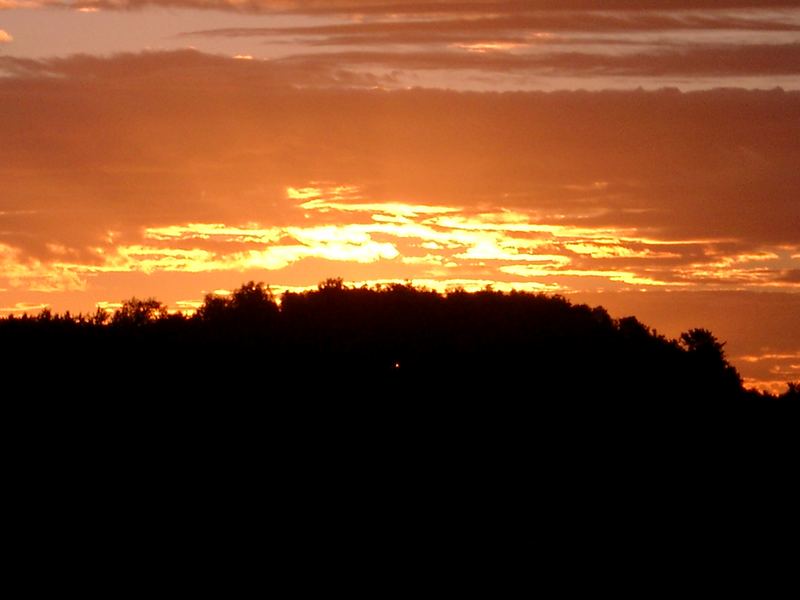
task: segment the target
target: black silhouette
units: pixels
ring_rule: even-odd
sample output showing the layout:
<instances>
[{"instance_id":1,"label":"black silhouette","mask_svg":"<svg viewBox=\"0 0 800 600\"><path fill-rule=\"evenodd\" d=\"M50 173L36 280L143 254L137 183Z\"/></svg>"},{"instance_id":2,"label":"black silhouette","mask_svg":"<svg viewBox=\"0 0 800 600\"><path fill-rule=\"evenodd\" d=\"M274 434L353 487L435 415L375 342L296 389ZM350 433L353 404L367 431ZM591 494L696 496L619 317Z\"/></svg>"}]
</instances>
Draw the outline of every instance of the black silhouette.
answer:
<instances>
[{"instance_id":1,"label":"black silhouette","mask_svg":"<svg viewBox=\"0 0 800 600\"><path fill-rule=\"evenodd\" d=\"M99 309L94 315L55 315L46 309L40 315L0 318L1 357L6 380L17 378L26 389L39 387L63 395L66 390L97 398L133 393L150 402L157 398L243 397L275 401L296 394L329 392L331 399L343 392L352 398L427 400L442 402L489 401L513 398L536 407L623 407L627 410L674 410L762 403L778 398L744 389L737 370L727 362L722 344L706 329L693 329L676 340L666 339L632 317L613 320L603 308L573 304L563 297L490 291L439 293L397 283L373 288L349 288L339 279L329 279L312 292L283 294L279 305L267 286L250 281L226 297L209 295L195 315L170 314L157 299L131 299L110 316ZM781 400L798 400L800 385L791 384Z\"/></svg>"}]
</instances>

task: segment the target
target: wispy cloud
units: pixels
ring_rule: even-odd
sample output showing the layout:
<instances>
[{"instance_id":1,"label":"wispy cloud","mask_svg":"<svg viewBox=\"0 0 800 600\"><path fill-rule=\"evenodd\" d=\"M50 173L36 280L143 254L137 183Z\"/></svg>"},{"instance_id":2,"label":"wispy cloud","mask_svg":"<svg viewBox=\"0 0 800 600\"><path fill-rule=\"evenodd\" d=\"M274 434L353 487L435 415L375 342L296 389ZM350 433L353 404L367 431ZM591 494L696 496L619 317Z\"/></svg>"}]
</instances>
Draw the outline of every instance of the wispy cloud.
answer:
<instances>
[{"instance_id":1,"label":"wispy cloud","mask_svg":"<svg viewBox=\"0 0 800 600\"><path fill-rule=\"evenodd\" d=\"M445 14L425 19L353 21L324 25L275 27L247 27L212 29L187 32L185 36L250 37L291 37L305 39L311 43L326 45L353 45L442 43L470 40L512 39L522 42L548 41L559 42L581 32L623 34L633 32L666 32L678 30L726 30L743 31L792 32L800 30L796 12L779 13L764 10L741 12L718 10L703 12L668 12L660 9L635 12L580 11L539 11L504 14L490 13L465 19Z\"/></svg>"},{"instance_id":2,"label":"wispy cloud","mask_svg":"<svg viewBox=\"0 0 800 600\"><path fill-rule=\"evenodd\" d=\"M433 70L440 85L464 85L464 80L484 81L500 89L527 89L526 81L552 81L551 89L558 89L566 79L598 89L622 78L630 88L648 81L672 86L707 80L706 87L741 85L744 78L755 79L761 88L776 85L776 76L787 87L800 86L797 76L800 52L796 34L800 29L800 5L792 2L760 3L648 2L604 2L601 9L595 4L576 2L559 6L549 3L446 2L373 4L363 11L343 18L352 3L323 5L296 3L291 10L335 13L326 23L272 27L232 27L185 32L181 37L196 40L245 40L295 48L283 61L295 67L345 69L361 73L393 73L397 82L406 85L428 85L434 78L424 74ZM463 72L460 80L453 72Z\"/></svg>"},{"instance_id":3,"label":"wispy cloud","mask_svg":"<svg viewBox=\"0 0 800 600\"><path fill-rule=\"evenodd\" d=\"M675 47L635 53L613 54L568 51L520 53L500 52L472 52L451 49L445 52L400 52L352 51L294 56L281 62L299 68L304 65L319 69L339 67L359 68L371 66L412 71L460 69L492 73L515 72L560 76L590 75L594 77L607 76L653 76L678 75L682 76L795 75L800 73L800 43L795 44L702 46Z\"/></svg>"}]
</instances>

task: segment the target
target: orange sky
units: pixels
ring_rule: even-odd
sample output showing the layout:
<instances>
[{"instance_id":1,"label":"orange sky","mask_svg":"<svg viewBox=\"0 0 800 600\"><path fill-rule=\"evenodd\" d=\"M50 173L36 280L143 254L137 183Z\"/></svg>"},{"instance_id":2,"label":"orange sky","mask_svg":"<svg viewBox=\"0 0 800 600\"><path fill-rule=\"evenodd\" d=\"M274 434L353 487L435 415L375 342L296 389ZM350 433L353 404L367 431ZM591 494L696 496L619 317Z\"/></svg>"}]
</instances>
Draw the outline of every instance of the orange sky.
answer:
<instances>
[{"instance_id":1,"label":"orange sky","mask_svg":"<svg viewBox=\"0 0 800 600\"><path fill-rule=\"evenodd\" d=\"M222 1L0 1L0 311L88 310L135 295L153 295L175 307L188 307L208 290L231 289L249 278L281 286L308 286L333 275L360 282L406 279L433 287L508 287L555 292L609 308L614 315L634 314L670 336L697 325L708 327L728 342L728 354L747 378L764 384L800 378L800 69L800 1L617 0L380 2Z\"/></svg>"}]
</instances>

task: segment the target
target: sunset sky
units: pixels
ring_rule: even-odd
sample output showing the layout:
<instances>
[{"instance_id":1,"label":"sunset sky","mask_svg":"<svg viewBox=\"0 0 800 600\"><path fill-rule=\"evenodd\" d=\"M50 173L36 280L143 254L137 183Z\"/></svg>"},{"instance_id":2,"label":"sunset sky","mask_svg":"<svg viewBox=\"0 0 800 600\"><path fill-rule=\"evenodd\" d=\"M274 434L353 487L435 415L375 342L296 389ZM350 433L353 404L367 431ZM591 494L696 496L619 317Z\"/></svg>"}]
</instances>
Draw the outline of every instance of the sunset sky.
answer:
<instances>
[{"instance_id":1,"label":"sunset sky","mask_svg":"<svg viewBox=\"0 0 800 600\"><path fill-rule=\"evenodd\" d=\"M279 291L339 276L358 284L399 280L444 290L452 286L558 292L578 302L601 304L617 317L633 314L669 337L696 326L713 330L749 384L769 388L800 377L800 0L485 0L148 0L0 0L0 315L41 309L89 311L134 296L155 296L175 309L190 308L208 292L233 289L246 280L264 281Z\"/></svg>"}]
</instances>

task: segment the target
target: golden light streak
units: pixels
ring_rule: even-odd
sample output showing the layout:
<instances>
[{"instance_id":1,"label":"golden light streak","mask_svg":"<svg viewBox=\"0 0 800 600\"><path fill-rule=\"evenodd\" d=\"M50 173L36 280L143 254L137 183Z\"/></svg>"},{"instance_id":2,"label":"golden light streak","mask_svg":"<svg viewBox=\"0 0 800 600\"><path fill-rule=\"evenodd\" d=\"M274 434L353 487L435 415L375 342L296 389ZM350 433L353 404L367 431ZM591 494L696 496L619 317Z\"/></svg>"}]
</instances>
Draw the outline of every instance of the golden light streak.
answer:
<instances>
[{"instance_id":1,"label":"golden light streak","mask_svg":"<svg viewBox=\"0 0 800 600\"><path fill-rule=\"evenodd\" d=\"M752 263L761 263L780 259L779 255L772 252L753 252L720 257L715 260L706 262L696 262L680 267L676 267L675 272L685 279L696 280L706 279L724 281L738 281L748 283L761 283L772 286L782 286L787 285L774 281L774 275L773 270L762 266L755 268L747 268L743 266Z\"/></svg>"},{"instance_id":2,"label":"golden light streak","mask_svg":"<svg viewBox=\"0 0 800 600\"><path fill-rule=\"evenodd\" d=\"M255 224L245 227L233 227L218 223L191 223L184 225L177 225L149 228L145 229L145 238L154 240L187 239L204 239L221 238L226 241L247 242L268 243L279 240L283 233L281 229L276 227L268 228L261 228Z\"/></svg>"},{"instance_id":3,"label":"golden light streak","mask_svg":"<svg viewBox=\"0 0 800 600\"><path fill-rule=\"evenodd\" d=\"M405 256L401 259L404 264L433 265L452 268L458 266L458 264L451 261L447 261L446 257L439 255L427 254L423 256Z\"/></svg>"},{"instance_id":4,"label":"golden light streak","mask_svg":"<svg viewBox=\"0 0 800 600\"><path fill-rule=\"evenodd\" d=\"M498 52L507 52L519 48L529 47L530 45L525 43L501 41L490 41L492 42L460 43L451 44L451 47L457 48L477 53Z\"/></svg>"},{"instance_id":5,"label":"golden light streak","mask_svg":"<svg viewBox=\"0 0 800 600\"><path fill-rule=\"evenodd\" d=\"M267 246L264 250L256 250L219 254L201 249L180 249L135 245L121 246L100 265L71 265L75 270L90 273L129 272L139 271L150 274L157 271L198 273L203 272L257 269L278 270L305 258L322 258L327 260L352 262L364 264L381 260L392 260L400 255L394 244L373 242L366 234L356 235L346 232L337 232L334 227L323 230L297 232L309 245L304 244Z\"/></svg>"},{"instance_id":6,"label":"golden light streak","mask_svg":"<svg viewBox=\"0 0 800 600\"><path fill-rule=\"evenodd\" d=\"M775 379L771 380L759 379L752 377L743 377L744 387L774 394L779 395L786 391L786 379Z\"/></svg>"},{"instance_id":7,"label":"golden light streak","mask_svg":"<svg viewBox=\"0 0 800 600\"><path fill-rule=\"evenodd\" d=\"M681 254L666 252L654 252L648 249L640 250L634 250L626 246L611 244L599 244L583 242L577 242L575 243L564 243L563 247L577 254L589 256L594 259L611 258L647 258L651 259L660 258L679 258Z\"/></svg>"},{"instance_id":8,"label":"golden light streak","mask_svg":"<svg viewBox=\"0 0 800 600\"><path fill-rule=\"evenodd\" d=\"M296 200L300 200L321 199L323 196L334 200L340 200L350 198L359 197L360 188L358 186L346 185L326 185L321 183L300 188L290 187L286 188L286 192L289 199ZM324 187L315 187L319 185Z\"/></svg>"},{"instance_id":9,"label":"golden light streak","mask_svg":"<svg viewBox=\"0 0 800 600\"><path fill-rule=\"evenodd\" d=\"M394 202L378 203L356 203L350 204L333 202L326 200L314 199L300 205L303 209L319 211L323 213L333 210L345 212L367 212L382 213L386 215L406 217L415 217L421 214L437 214L457 212L461 209L450 207L422 205L418 204L414 205ZM381 215L374 215L373 218L379 217L375 220L380 220Z\"/></svg>"},{"instance_id":10,"label":"golden light streak","mask_svg":"<svg viewBox=\"0 0 800 600\"><path fill-rule=\"evenodd\" d=\"M430 218L424 223L450 229L457 229L471 231L499 231L529 233L554 233L562 230L564 226L531 223L529 217L521 213L508 211L499 213L483 213L474 217L462 216L449 216Z\"/></svg>"},{"instance_id":11,"label":"golden light streak","mask_svg":"<svg viewBox=\"0 0 800 600\"><path fill-rule=\"evenodd\" d=\"M532 262L547 262L560 265L568 264L570 259L562 255L545 254L539 255L519 253L516 246L512 243L516 240L509 239L506 244L502 246L494 239L486 239L479 241L464 252L455 255L456 258L461 258L471 260L523 261Z\"/></svg>"},{"instance_id":12,"label":"golden light streak","mask_svg":"<svg viewBox=\"0 0 800 600\"><path fill-rule=\"evenodd\" d=\"M96 304L96 308L102 311L109 312L113 312L118 309L123 307L123 302L101 301L97 301Z\"/></svg>"},{"instance_id":13,"label":"golden light streak","mask_svg":"<svg viewBox=\"0 0 800 600\"><path fill-rule=\"evenodd\" d=\"M444 228L472 231L493 231L515 233L530 233L547 234L554 238L571 238L577 240L592 240L609 244L619 244L623 242L636 242L646 244L651 242L637 235L637 228L590 228L567 225L545 224L532 222L531 215L510 211L504 211L497 213L482 213L472 217L462 216L447 216L430 218L424 222Z\"/></svg>"},{"instance_id":14,"label":"golden light streak","mask_svg":"<svg viewBox=\"0 0 800 600\"><path fill-rule=\"evenodd\" d=\"M13 306L5 307L0 307L0 312L8 315L12 314L16 316L18 315L35 313L47 308L50 308L50 305L46 303L37 303L17 302Z\"/></svg>"},{"instance_id":15,"label":"golden light streak","mask_svg":"<svg viewBox=\"0 0 800 600\"><path fill-rule=\"evenodd\" d=\"M764 361L779 360L792 360L796 359L800 360L800 352L795 352L793 353L768 353L760 355L751 355L739 356L736 360L752 363Z\"/></svg>"},{"instance_id":16,"label":"golden light streak","mask_svg":"<svg viewBox=\"0 0 800 600\"><path fill-rule=\"evenodd\" d=\"M358 244L343 242L336 242L315 246L298 245L288 246L272 246L263 251L253 251L235 256L231 268L242 270L253 268L262 268L270 270L280 269L300 260L313 257L336 261L355 262L361 264L393 259L399 256L398 250L392 244L368 241Z\"/></svg>"},{"instance_id":17,"label":"golden light streak","mask_svg":"<svg viewBox=\"0 0 800 600\"><path fill-rule=\"evenodd\" d=\"M335 243L356 244L362 244L370 241L371 238L367 232L360 228L345 226L329 225L309 228L290 227L286 229L287 233L302 243L307 244L331 244Z\"/></svg>"},{"instance_id":18,"label":"golden light streak","mask_svg":"<svg viewBox=\"0 0 800 600\"><path fill-rule=\"evenodd\" d=\"M168 314L182 314L188 316L194 315L203 304L203 301L193 300L180 300L175 303L175 308L168 309Z\"/></svg>"},{"instance_id":19,"label":"golden light streak","mask_svg":"<svg viewBox=\"0 0 800 600\"><path fill-rule=\"evenodd\" d=\"M46 244L49 252L59 260L21 262L20 253L7 245L0 253L5 265L0 282L13 287L59 290L85 287L87 276L115 272L212 272L217 271L278 270L308 258L363 264L396 260L402 264L421 268L425 277L450 279L454 269L494 269L500 279L510 275L533 279L596 278L627 285L673 287L732 284L770 288L796 285L775 279L780 270L766 267L781 256L771 251L752 251L726 256L716 256L717 240L660 240L652 235L642 236L636 227L586 227L543 221L537 214L502 208L471 214L465 209L417 202L378 202L364 198L359 186L315 183L306 187L287 187L286 193L309 217L334 211L369 221L305 226L267 226L254 222L241 225L196 222L148 227L144 231L142 244L119 244L120 232L108 231L103 244L93 249L97 260L80 264L76 250L57 243ZM667 268L655 267L649 261L682 258L677 248L698 245L693 254L703 251L711 259ZM643 266L633 269L593 268L589 260L637 259ZM665 252L650 248L667 245Z\"/></svg>"},{"instance_id":20,"label":"golden light streak","mask_svg":"<svg viewBox=\"0 0 800 600\"><path fill-rule=\"evenodd\" d=\"M309 186L300 188L288 187L286 191L288 198L294 200L304 200L300 207L307 210L317 211L324 213L333 210L345 212L361 212L378 213L372 217L377 220L385 219L385 215L396 217L415 217L421 214L440 214L458 212L463 209L456 207L435 206L427 204L413 204L397 202L351 202L362 199L360 187L352 185L328 185L323 187ZM352 200L349 202L341 202L341 200Z\"/></svg>"},{"instance_id":21,"label":"golden light streak","mask_svg":"<svg viewBox=\"0 0 800 600\"><path fill-rule=\"evenodd\" d=\"M593 277L604 278L614 282L619 282L631 285L654 286L685 286L690 284L667 282L658 280L647 277L643 277L631 272L623 271L590 270L572 269L551 270L545 267L533 265L511 265L502 267L498 270L505 273L526 277Z\"/></svg>"},{"instance_id":22,"label":"golden light streak","mask_svg":"<svg viewBox=\"0 0 800 600\"><path fill-rule=\"evenodd\" d=\"M117 257L111 260L111 264L102 266L92 270L104 272L113 271L141 271L145 273L152 273L156 271L178 272L200 272L225 269L229 266L223 261L217 260L213 253L199 249L180 249L164 248L135 245L117 247Z\"/></svg>"}]
</instances>

